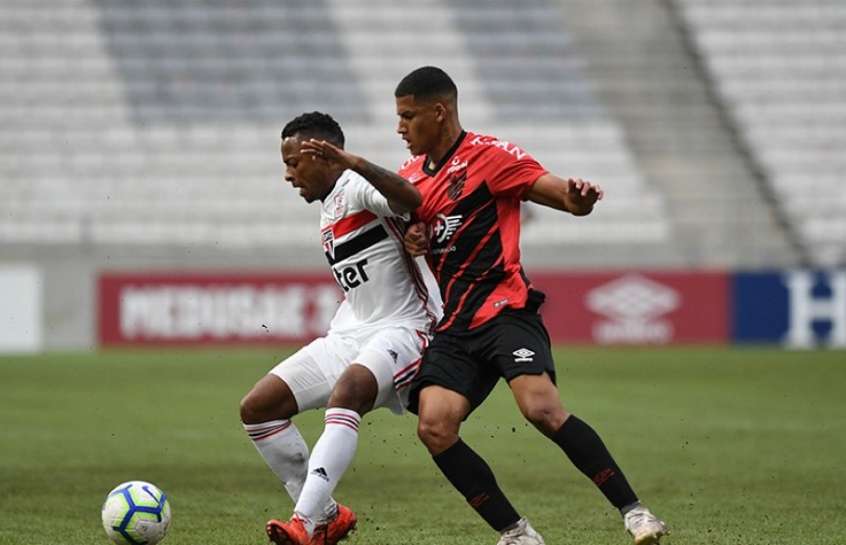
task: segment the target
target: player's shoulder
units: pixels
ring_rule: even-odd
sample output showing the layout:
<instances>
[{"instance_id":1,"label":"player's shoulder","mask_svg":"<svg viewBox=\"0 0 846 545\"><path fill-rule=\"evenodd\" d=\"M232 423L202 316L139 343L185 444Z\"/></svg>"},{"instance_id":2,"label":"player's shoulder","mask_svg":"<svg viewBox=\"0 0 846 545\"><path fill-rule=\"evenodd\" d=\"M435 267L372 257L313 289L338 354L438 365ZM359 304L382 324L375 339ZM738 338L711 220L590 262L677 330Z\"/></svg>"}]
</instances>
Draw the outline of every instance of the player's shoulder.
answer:
<instances>
[{"instance_id":1,"label":"player's shoulder","mask_svg":"<svg viewBox=\"0 0 846 545\"><path fill-rule=\"evenodd\" d=\"M425 155L415 155L410 157L402 164L398 170L398 173L403 177L408 179L410 177L416 172L422 171L423 163L425 159Z\"/></svg>"},{"instance_id":2,"label":"player's shoulder","mask_svg":"<svg viewBox=\"0 0 846 545\"><path fill-rule=\"evenodd\" d=\"M520 159L531 158L531 155L518 145L507 140L502 139L492 135L472 133L468 133L465 142L466 147L475 151L479 154L488 157L496 157Z\"/></svg>"},{"instance_id":3,"label":"player's shoulder","mask_svg":"<svg viewBox=\"0 0 846 545\"><path fill-rule=\"evenodd\" d=\"M344 193L348 194L355 193L370 185L365 178L358 173L350 169L343 172L337 183L337 189L334 193Z\"/></svg>"}]
</instances>

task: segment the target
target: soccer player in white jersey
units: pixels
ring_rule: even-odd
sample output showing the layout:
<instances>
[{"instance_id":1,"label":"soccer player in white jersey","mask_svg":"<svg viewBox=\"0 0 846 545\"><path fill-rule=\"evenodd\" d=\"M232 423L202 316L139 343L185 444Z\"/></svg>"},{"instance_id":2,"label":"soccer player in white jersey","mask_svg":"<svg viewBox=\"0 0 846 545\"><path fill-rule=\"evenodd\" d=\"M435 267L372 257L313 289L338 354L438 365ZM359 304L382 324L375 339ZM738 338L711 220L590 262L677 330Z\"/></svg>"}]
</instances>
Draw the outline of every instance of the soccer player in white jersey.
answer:
<instances>
[{"instance_id":1,"label":"soccer player in white jersey","mask_svg":"<svg viewBox=\"0 0 846 545\"><path fill-rule=\"evenodd\" d=\"M281 150L286 179L307 202L321 201L320 239L332 273L345 295L328 332L276 366L251 389L241 402L241 418L249 437L296 504L290 521L269 520L266 529L270 540L278 544L309 545L335 544L353 529L357 520L352 510L335 502L331 494L355 455L361 417L373 408L384 407L401 414L406 404L408 387L416 374L433 326L440 316L440 299L436 291L428 290L421 270L404 249L403 238L408 213L419 205L421 196L414 186L399 176L343 151L344 137L340 126L328 115L313 111L293 119L283 129ZM325 406L325 428L309 456L307 445L290 419L298 412ZM332 147L320 146L321 141L332 143Z\"/></svg>"}]
</instances>

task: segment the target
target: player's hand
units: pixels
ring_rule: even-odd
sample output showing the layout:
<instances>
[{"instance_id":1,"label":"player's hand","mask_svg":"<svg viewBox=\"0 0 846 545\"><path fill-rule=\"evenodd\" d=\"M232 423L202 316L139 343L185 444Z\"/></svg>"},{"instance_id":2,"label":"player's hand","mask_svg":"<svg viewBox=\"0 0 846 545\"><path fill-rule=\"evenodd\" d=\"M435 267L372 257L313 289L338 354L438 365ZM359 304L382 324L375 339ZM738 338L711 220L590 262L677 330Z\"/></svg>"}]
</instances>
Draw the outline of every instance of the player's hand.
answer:
<instances>
[{"instance_id":1,"label":"player's hand","mask_svg":"<svg viewBox=\"0 0 846 545\"><path fill-rule=\"evenodd\" d=\"M423 255L427 252L429 244L428 238L426 234L426 224L421 222L411 225L406 232L404 239L404 245L407 252L413 256L416 257Z\"/></svg>"},{"instance_id":2,"label":"player's hand","mask_svg":"<svg viewBox=\"0 0 846 545\"><path fill-rule=\"evenodd\" d=\"M332 144L324 140L318 140L312 138L302 144L300 152L313 158L321 158L336 164L345 169L353 169L359 158Z\"/></svg>"},{"instance_id":3,"label":"player's hand","mask_svg":"<svg viewBox=\"0 0 846 545\"><path fill-rule=\"evenodd\" d=\"M568 207L573 214L585 214L591 211L595 203L603 198L604 192L598 184L594 184L579 178L570 178L566 180L567 186L567 195Z\"/></svg>"}]
</instances>

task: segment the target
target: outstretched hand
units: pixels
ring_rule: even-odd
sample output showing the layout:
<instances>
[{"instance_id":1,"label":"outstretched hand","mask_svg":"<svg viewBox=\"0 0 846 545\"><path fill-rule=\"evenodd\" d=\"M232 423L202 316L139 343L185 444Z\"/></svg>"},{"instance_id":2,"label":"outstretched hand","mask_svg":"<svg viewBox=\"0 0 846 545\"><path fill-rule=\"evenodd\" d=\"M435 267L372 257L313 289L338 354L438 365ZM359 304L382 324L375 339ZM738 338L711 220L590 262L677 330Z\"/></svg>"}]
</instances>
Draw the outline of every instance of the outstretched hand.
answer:
<instances>
[{"instance_id":1,"label":"outstretched hand","mask_svg":"<svg viewBox=\"0 0 846 545\"><path fill-rule=\"evenodd\" d=\"M425 254L428 249L429 241L426 232L426 224L422 222L413 224L408 228L404 237L404 244L406 251L414 257L417 257Z\"/></svg>"},{"instance_id":2,"label":"outstretched hand","mask_svg":"<svg viewBox=\"0 0 846 545\"><path fill-rule=\"evenodd\" d=\"M586 213L592 209L595 203L603 198L604 192L598 184L594 184L579 178L570 178L566 180L567 186L567 193L568 207L572 213L577 213L581 212Z\"/></svg>"},{"instance_id":3,"label":"outstretched hand","mask_svg":"<svg viewBox=\"0 0 846 545\"><path fill-rule=\"evenodd\" d=\"M313 158L322 158L338 165L345 169L350 169L354 167L359 158L332 144L324 140L318 140L312 138L302 144L300 152Z\"/></svg>"}]
</instances>

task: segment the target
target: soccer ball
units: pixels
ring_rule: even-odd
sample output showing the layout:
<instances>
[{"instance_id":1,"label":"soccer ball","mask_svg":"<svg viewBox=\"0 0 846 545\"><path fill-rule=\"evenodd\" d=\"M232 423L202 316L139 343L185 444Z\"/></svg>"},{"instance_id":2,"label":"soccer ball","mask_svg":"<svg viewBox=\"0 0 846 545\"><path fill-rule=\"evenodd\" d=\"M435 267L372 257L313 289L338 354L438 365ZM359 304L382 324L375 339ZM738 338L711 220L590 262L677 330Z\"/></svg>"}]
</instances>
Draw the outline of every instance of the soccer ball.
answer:
<instances>
[{"instance_id":1,"label":"soccer ball","mask_svg":"<svg viewBox=\"0 0 846 545\"><path fill-rule=\"evenodd\" d=\"M107 535L117 545L154 545L160 542L165 536L171 521L171 510L166 494L154 485L143 481L129 481L116 486L107 496L102 508L102 522Z\"/></svg>"}]
</instances>

